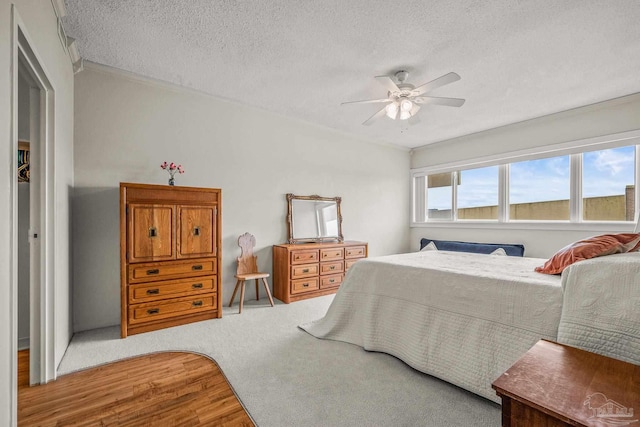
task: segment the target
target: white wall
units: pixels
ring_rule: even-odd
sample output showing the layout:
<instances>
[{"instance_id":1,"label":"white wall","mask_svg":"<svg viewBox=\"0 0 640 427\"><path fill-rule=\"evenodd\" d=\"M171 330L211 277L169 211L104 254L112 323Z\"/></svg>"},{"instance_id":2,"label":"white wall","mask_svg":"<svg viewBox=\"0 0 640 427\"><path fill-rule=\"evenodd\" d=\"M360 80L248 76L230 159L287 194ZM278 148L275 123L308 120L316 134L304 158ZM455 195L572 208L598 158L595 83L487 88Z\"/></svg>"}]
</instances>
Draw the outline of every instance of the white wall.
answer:
<instances>
[{"instance_id":1,"label":"white wall","mask_svg":"<svg viewBox=\"0 0 640 427\"><path fill-rule=\"evenodd\" d=\"M0 0L0 71L0 116L0 168L6 176L0 183L0 224L2 228L0 250L0 294L4 296L0 301L0 388L0 425L11 425L15 423L15 385L16 371L13 341L17 339L16 296L11 290L15 286L13 246L11 237L14 207L15 195L12 191L15 174L14 169L16 154L12 147L14 143L12 129L13 106L12 87L15 76L6 70L12 70L13 59L12 34L12 3L16 7L28 36L55 90L56 107L55 116L55 148L53 154L56 164L54 181L55 191L56 223L52 224L56 237L55 258L55 324L56 328L54 357L57 364L61 360L71 335L70 303L69 210L69 189L73 184L72 144L73 140L73 76L71 64L58 38L56 17L50 2L39 0Z\"/></svg>"},{"instance_id":2,"label":"white wall","mask_svg":"<svg viewBox=\"0 0 640 427\"><path fill-rule=\"evenodd\" d=\"M234 285L235 259L239 255L238 236L248 231L257 238L256 251L260 269L272 272L272 246L286 240L286 193L342 198L343 230L345 239L368 241L371 256L407 251L409 247L407 220L409 209L409 151L375 144L317 126L190 91L148 81L87 63L84 71L76 75L75 95L75 193L73 206L74 226L74 327L76 331L118 324L120 320L119 231L119 182L166 184L169 175L158 166L164 161L181 163L187 173L176 176L177 185L222 188L223 299L227 305Z\"/></svg>"},{"instance_id":3,"label":"white wall","mask_svg":"<svg viewBox=\"0 0 640 427\"><path fill-rule=\"evenodd\" d=\"M430 166L500 154L504 154L526 149L640 129L640 93L567 111L462 137L429 145L413 151L410 167L415 168ZM551 230L490 229L414 227L411 231L411 246L414 250L418 248L420 238L425 237L439 239L486 242L521 243L525 244L525 256L547 258L565 245L582 238L612 231L607 229L583 231Z\"/></svg>"}]
</instances>

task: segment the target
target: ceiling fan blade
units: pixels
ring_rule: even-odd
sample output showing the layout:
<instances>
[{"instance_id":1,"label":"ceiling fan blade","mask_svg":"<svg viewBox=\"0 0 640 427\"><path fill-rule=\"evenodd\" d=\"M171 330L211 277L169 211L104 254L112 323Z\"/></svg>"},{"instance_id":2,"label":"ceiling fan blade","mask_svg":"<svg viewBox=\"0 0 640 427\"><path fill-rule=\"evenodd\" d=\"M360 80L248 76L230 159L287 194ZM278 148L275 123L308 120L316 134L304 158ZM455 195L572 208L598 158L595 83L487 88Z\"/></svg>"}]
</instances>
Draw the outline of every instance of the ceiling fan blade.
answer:
<instances>
[{"instance_id":1,"label":"ceiling fan blade","mask_svg":"<svg viewBox=\"0 0 640 427\"><path fill-rule=\"evenodd\" d=\"M391 100L387 98L383 99L368 100L356 101L350 101L341 103L341 105L352 104L359 104L376 103L387 102L391 102Z\"/></svg>"},{"instance_id":2,"label":"ceiling fan blade","mask_svg":"<svg viewBox=\"0 0 640 427\"><path fill-rule=\"evenodd\" d=\"M436 79L419 86L414 89L414 93L419 95L450 83L460 80L461 78L456 72L451 72Z\"/></svg>"},{"instance_id":3,"label":"ceiling fan blade","mask_svg":"<svg viewBox=\"0 0 640 427\"><path fill-rule=\"evenodd\" d=\"M362 123L363 125L368 126L372 124L375 120L385 115L386 113L386 106L380 110L367 119L366 121Z\"/></svg>"},{"instance_id":4,"label":"ceiling fan blade","mask_svg":"<svg viewBox=\"0 0 640 427\"><path fill-rule=\"evenodd\" d=\"M436 97L426 96L422 96L414 99L417 103L424 104L434 104L455 107L460 107L465 103L465 99L453 98Z\"/></svg>"},{"instance_id":5,"label":"ceiling fan blade","mask_svg":"<svg viewBox=\"0 0 640 427\"><path fill-rule=\"evenodd\" d=\"M390 76L375 76L375 80L376 78L380 84L381 83L389 92L399 92L400 90Z\"/></svg>"}]
</instances>

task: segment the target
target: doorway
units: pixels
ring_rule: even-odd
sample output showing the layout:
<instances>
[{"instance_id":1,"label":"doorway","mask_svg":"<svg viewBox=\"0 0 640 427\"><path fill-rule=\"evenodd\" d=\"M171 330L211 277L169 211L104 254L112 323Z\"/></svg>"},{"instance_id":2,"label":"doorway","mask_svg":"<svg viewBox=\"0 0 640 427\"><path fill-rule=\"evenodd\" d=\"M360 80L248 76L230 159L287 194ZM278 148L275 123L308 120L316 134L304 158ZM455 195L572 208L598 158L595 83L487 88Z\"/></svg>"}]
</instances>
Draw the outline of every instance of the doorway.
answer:
<instances>
[{"instance_id":1,"label":"doorway","mask_svg":"<svg viewBox=\"0 0 640 427\"><path fill-rule=\"evenodd\" d=\"M40 143L40 105L41 89L29 71L24 57L20 55L20 63L18 69L18 176L17 206L18 240L17 262L18 285L18 350L31 352L32 344L34 357L39 353L38 331L32 332L32 327L38 327L38 318L32 319L38 312L39 307L33 297L37 295L41 269L39 258L40 247L38 238L40 218L39 202L40 196L40 167L39 163ZM40 357L23 358L18 359L29 361L28 377L30 384L40 383ZM20 365L19 370L25 370Z\"/></svg>"},{"instance_id":2,"label":"doorway","mask_svg":"<svg viewBox=\"0 0 640 427\"><path fill-rule=\"evenodd\" d=\"M13 264L16 272L15 281L12 285L18 309L15 318L17 335L14 349L29 347L29 384L45 383L55 378L53 343L53 228L46 225L52 224L53 190L53 90L47 77L19 24L17 33L14 74L14 100L14 151L17 159L14 178L12 182L14 195L14 213L13 230L15 254ZM28 174L24 169L24 162L28 160ZM22 167L20 178L18 167Z\"/></svg>"}]
</instances>

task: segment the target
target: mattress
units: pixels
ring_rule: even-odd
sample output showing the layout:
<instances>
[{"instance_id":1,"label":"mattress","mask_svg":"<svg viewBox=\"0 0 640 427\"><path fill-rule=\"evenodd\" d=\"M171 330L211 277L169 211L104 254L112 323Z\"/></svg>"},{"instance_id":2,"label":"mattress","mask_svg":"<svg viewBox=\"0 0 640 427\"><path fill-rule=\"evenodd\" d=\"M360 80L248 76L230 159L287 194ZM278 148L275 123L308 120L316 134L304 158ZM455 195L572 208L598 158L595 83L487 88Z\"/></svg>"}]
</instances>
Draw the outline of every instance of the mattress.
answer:
<instances>
[{"instance_id":1,"label":"mattress","mask_svg":"<svg viewBox=\"0 0 640 427\"><path fill-rule=\"evenodd\" d=\"M556 340L562 307L562 290L560 276L546 275L534 272L534 268L545 263L543 259L442 251L429 251L371 258L359 261L351 267L324 318L299 326L315 337L353 343L367 350L391 354L416 369L444 380L496 402L500 401L490 384L540 339Z\"/></svg>"}]
</instances>

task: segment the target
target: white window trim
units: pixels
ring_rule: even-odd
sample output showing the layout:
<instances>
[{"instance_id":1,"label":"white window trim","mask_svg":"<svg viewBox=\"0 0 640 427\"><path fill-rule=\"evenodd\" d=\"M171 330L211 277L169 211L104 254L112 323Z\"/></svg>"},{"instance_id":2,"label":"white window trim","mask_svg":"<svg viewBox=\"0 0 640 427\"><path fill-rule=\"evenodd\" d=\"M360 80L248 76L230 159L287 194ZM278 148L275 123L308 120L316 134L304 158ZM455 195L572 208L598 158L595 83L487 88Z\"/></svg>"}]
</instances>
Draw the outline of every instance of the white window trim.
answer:
<instances>
[{"instance_id":1,"label":"white window trim","mask_svg":"<svg viewBox=\"0 0 640 427\"><path fill-rule=\"evenodd\" d=\"M528 149L420 168L413 168L410 173L413 193L411 227L462 228L536 229L557 230L578 230L624 232L634 229L636 221L596 222L581 221L582 215L582 168L581 153L636 145L635 183L640 178L640 130L625 132ZM509 196L508 191L509 163L553 157L570 155L570 221L509 221ZM458 220L456 209L452 214L453 220L429 220L426 214L426 175L486 167L499 165L498 220ZM640 185L635 185L635 205L636 219L640 213ZM453 209L457 205L454 188ZM423 221L416 220L423 217Z\"/></svg>"}]
</instances>

